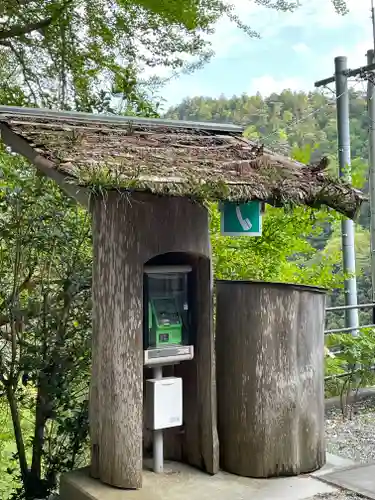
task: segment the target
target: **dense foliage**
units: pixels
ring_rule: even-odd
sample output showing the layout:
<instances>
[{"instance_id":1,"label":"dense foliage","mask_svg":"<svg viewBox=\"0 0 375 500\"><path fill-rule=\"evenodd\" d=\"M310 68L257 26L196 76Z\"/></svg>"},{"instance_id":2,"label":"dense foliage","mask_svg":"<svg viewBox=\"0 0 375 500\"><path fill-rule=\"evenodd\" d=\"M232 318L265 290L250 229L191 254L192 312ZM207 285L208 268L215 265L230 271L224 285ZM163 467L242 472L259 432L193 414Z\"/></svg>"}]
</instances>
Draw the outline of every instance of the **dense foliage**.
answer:
<instances>
[{"instance_id":1,"label":"dense foliage","mask_svg":"<svg viewBox=\"0 0 375 500\"><path fill-rule=\"evenodd\" d=\"M130 105L138 107L140 94L145 98L144 86L139 77L139 72L147 69L149 74L153 74L152 68L163 66L175 73L182 71L191 71L207 61L213 54L209 36L214 31L216 22L224 16L251 36L259 35L242 22L230 0L173 0L156 2L152 0L3 0L0 6L0 62L2 67L1 90L9 95L20 105L26 102L47 107L70 108L101 111L110 107L107 100L103 106L103 97L115 93L120 96L125 109ZM296 2L289 0L253 0L256 4L281 10L292 10L298 7ZM338 12L343 12L343 2L334 1ZM148 93L151 87L147 85Z\"/></svg>"},{"instance_id":2,"label":"dense foliage","mask_svg":"<svg viewBox=\"0 0 375 500\"><path fill-rule=\"evenodd\" d=\"M82 425L87 413L87 388L90 360L90 326L91 245L89 215L81 210L50 181L36 176L34 170L20 159L1 153L0 217L0 321L1 325L0 350L0 391L7 402L15 438L16 452L8 467L8 473L21 481L22 487L18 493L23 498L43 498L56 483L56 474L76 463L82 450L82 444L87 434L87 426ZM33 419L32 434L28 434L22 426L22 415L25 411Z\"/></svg>"}]
</instances>

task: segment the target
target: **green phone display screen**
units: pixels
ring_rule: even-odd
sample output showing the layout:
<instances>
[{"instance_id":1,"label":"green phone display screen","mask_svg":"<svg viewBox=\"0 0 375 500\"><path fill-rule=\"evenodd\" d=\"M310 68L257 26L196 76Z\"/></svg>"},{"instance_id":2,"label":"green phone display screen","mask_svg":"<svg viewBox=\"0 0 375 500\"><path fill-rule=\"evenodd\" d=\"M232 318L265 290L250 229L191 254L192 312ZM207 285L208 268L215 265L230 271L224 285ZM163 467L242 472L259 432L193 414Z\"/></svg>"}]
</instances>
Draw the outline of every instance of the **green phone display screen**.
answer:
<instances>
[{"instance_id":1,"label":"green phone display screen","mask_svg":"<svg viewBox=\"0 0 375 500\"><path fill-rule=\"evenodd\" d=\"M152 324L156 335L156 345L181 345L182 341L182 321L180 313L178 309L178 304L175 298L171 297L163 297L161 298L155 298L151 300L151 312L154 316L155 320Z\"/></svg>"},{"instance_id":2,"label":"green phone display screen","mask_svg":"<svg viewBox=\"0 0 375 500\"><path fill-rule=\"evenodd\" d=\"M163 325L168 326L166 325L179 324L180 322L180 318L177 310L176 303L175 299L165 298L160 298L153 301L157 318L157 321L160 326Z\"/></svg>"}]
</instances>

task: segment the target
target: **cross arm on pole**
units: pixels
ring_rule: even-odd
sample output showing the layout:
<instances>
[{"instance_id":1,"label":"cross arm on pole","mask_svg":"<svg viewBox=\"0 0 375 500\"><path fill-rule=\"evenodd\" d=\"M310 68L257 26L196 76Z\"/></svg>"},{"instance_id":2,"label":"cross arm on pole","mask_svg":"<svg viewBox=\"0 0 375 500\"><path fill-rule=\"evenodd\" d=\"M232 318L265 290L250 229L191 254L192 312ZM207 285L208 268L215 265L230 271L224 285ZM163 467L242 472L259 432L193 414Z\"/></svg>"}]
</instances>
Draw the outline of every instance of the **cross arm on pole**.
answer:
<instances>
[{"instance_id":1,"label":"cross arm on pole","mask_svg":"<svg viewBox=\"0 0 375 500\"><path fill-rule=\"evenodd\" d=\"M314 83L314 86L318 88L319 87L325 86L331 83L335 82L335 76L333 76L328 78L320 80Z\"/></svg>"},{"instance_id":2,"label":"cross arm on pole","mask_svg":"<svg viewBox=\"0 0 375 500\"><path fill-rule=\"evenodd\" d=\"M372 63L352 70L349 69L344 72L345 76L350 77L352 77L360 75L367 72L375 70L375 63ZM325 86L331 83L335 82L335 76L333 76L318 81L314 83L314 86L318 88L319 87Z\"/></svg>"}]
</instances>

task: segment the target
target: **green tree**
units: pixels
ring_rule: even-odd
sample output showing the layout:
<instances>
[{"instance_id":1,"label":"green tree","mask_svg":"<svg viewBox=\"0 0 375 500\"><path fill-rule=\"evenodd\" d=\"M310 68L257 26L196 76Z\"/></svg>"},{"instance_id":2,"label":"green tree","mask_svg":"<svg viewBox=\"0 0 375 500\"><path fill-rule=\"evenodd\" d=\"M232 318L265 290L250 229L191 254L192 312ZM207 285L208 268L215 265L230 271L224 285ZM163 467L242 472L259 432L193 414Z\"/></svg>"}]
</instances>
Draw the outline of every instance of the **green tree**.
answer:
<instances>
[{"instance_id":1,"label":"green tree","mask_svg":"<svg viewBox=\"0 0 375 500\"><path fill-rule=\"evenodd\" d=\"M174 69L192 69L209 58L211 54L209 43L204 39L217 19L226 14L235 22L241 24L230 6L218 0L193 2L189 1L117 0L40 0L34 2L3 0L0 9L0 57L7 62L7 78L2 79L3 90L10 92L17 81L22 80L21 86L28 100L36 105L93 110L101 107L97 97L103 89L107 92L121 92L128 98L137 83L137 71L146 66L153 67L162 65ZM187 54L195 59L193 64L187 64Z\"/></svg>"},{"instance_id":2,"label":"green tree","mask_svg":"<svg viewBox=\"0 0 375 500\"><path fill-rule=\"evenodd\" d=\"M20 159L1 153L0 216L0 391L7 404L14 434L15 452L12 461L8 464L9 480L18 479L20 485L12 498L44 498L55 488L58 474L75 466L82 456L87 436L87 396L90 364L91 294L91 239L89 215L74 204L50 181L35 175L33 169ZM25 426L23 416L26 411L33 424Z\"/></svg>"},{"instance_id":3,"label":"green tree","mask_svg":"<svg viewBox=\"0 0 375 500\"><path fill-rule=\"evenodd\" d=\"M120 91L128 99L135 87L142 86L137 73L145 67L165 66L175 71L191 71L205 62L213 55L208 35L215 29L215 23L224 15L252 37L259 35L243 23L232 4L224 0L45 0L2 0L0 7L0 61L4 63L1 87L8 94L21 90L26 94L22 97L35 105L91 110L96 109L101 110L103 99L97 99L101 92ZM286 0L253 0L256 4L281 10L294 10L297 6L297 2ZM343 2L335 0L337 11L343 13Z\"/></svg>"},{"instance_id":4,"label":"green tree","mask_svg":"<svg viewBox=\"0 0 375 500\"><path fill-rule=\"evenodd\" d=\"M225 237L220 235L220 213L216 206L211 205L211 235L215 275L216 279L251 279L265 281L276 281L309 284L330 289L342 287L343 278L342 274L337 272L336 268L340 258L339 250L328 252L325 259L318 258L321 252L313 246L309 240L312 236L319 235L322 231L323 223L334 223L338 216L328 211L320 211L304 208L296 208L291 211L267 206L264 218L262 236L253 238L247 237Z\"/></svg>"}]
</instances>

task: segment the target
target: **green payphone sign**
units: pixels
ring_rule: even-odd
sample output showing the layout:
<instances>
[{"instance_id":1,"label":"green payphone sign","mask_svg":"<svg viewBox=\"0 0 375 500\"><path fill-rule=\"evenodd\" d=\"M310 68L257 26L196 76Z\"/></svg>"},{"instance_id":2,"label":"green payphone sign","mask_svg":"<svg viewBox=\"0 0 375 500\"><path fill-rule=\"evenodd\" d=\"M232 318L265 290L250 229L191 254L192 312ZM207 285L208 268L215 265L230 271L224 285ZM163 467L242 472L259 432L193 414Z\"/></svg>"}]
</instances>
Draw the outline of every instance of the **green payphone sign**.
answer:
<instances>
[{"instance_id":1,"label":"green payphone sign","mask_svg":"<svg viewBox=\"0 0 375 500\"><path fill-rule=\"evenodd\" d=\"M233 202L223 202L220 207L221 215L221 234L225 236L262 236L262 222L261 203L257 201L254 201L242 204L238 204Z\"/></svg>"}]
</instances>

